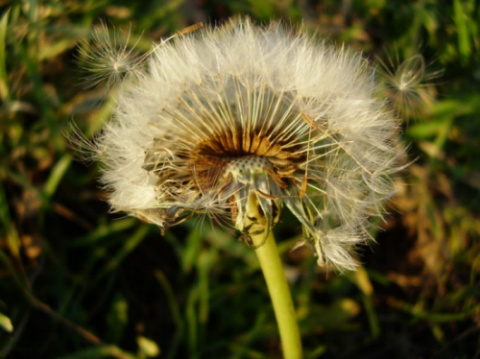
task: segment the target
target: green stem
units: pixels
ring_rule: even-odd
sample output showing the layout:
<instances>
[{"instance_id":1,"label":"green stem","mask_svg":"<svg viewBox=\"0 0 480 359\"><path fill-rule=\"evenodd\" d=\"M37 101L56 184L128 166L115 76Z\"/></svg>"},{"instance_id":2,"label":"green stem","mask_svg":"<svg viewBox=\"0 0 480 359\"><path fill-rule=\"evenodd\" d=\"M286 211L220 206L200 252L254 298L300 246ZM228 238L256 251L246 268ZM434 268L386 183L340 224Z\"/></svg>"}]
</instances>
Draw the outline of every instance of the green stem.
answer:
<instances>
[{"instance_id":1,"label":"green stem","mask_svg":"<svg viewBox=\"0 0 480 359\"><path fill-rule=\"evenodd\" d=\"M281 260L276 244L272 229L266 229L257 234L251 233L250 238L255 249L268 288L276 318L282 344L284 359L298 359L302 358L302 347L299 329L295 311L290 291ZM252 217L260 218L256 201L249 201L248 215ZM256 212L256 216L252 216L252 212Z\"/></svg>"}]
</instances>

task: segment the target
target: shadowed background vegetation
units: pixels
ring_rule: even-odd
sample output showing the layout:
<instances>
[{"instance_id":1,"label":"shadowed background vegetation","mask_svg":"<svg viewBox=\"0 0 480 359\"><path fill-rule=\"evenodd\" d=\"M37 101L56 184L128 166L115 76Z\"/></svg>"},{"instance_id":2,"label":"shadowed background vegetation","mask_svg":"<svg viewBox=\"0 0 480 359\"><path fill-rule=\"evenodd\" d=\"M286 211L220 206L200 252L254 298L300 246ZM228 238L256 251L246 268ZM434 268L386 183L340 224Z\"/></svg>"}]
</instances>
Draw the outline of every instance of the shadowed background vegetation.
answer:
<instances>
[{"instance_id":1,"label":"shadowed background vegetation","mask_svg":"<svg viewBox=\"0 0 480 359\"><path fill-rule=\"evenodd\" d=\"M161 236L159 228L108 211L104 193L98 186L99 167L75 161L65 138L73 121L91 138L109 117L112 101L100 89L86 87L77 42L91 36L91 27L102 19L125 35L130 28L138 51L146 51L153 42L197 22L217 22L238 14L247 14L257 21L283 19L362 51L368 59L397 64L419 52L425 56L427 84L415 84L416 93L403 100L409 107L396 106L405 119L403 138L413 162L398 180L399 192L390 205L391 211L372 245L363 249L359 271L341 275L318 268L310 251L288 251L301 233L300 225L286 212L276 230L297 309L307 358L472 358L480 355L480 8L475 0L364 1L250 0L244 1L176 0L141 2L122 0L0 1L0 357L23 358L281 358L276 325L268 294L253 251L229 232L211 226L207 220L191 220ZM386 89L395 100L395 86ZM387 85L396 85L394 77Z\"/></svg>"}]
</instances>

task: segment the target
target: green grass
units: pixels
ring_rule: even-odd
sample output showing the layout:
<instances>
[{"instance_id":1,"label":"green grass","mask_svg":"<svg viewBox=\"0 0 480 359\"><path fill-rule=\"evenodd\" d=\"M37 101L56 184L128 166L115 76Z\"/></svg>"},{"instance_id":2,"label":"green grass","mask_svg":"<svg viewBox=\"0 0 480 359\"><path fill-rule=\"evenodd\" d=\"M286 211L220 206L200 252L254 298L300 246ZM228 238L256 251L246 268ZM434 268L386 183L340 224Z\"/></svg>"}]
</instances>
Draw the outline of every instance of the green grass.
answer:
<instances>
[{"instance_id":1,"label":"green grass","mask_svg":"<svg viewBox=\"0 0 480 359\"><path fill-rule=\"evenodd\" d=\"M0 28L0 357L34 358L280 358L278 336L268 294L253 251L229 233L194 219L161 235L159 229L132 218L109 214L96 180L99 168L73 160L65 136L73 121L91 137L108 117L112 103L104 100L98 90L85 88L76 58L78 41L89 36L92 25L103 19L119 29L131 29L136 36L144 32L140 47L199 21L215 21L239 14L248 14L255 20L282 19L303 24L308 29L362 51L368 59L407 58L419 52L425 55L428 73L444 72L419 90L434 96L435 101L425 101L405 119L403 137L413 163L398 181L402 189L392 203L391 214L376 237L378 242L363 250L361 270L340 276L318 270L311 252L288 250L300 232L286 213L276 230L283 256L294 281L291 287L298 311L306 358L470 358L480 355L480 21L479 7L474 0L423 1L279 2L266 0L237 2L156 1L141 6L129 1L42 1L4 2Z\"/></svg>"}]
</instances>

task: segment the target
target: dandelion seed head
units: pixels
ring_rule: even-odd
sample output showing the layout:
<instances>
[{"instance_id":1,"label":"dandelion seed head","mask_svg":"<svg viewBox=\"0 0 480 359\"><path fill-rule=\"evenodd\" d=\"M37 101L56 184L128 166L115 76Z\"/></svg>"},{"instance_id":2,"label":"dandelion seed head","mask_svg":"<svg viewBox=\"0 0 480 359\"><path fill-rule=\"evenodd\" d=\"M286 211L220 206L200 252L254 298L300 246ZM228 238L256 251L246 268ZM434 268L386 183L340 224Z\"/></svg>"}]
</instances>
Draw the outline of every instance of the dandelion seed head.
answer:
<instances>
[{"instance_id":1,"label":"dandelion seed head","mask_svg":"<svg viewBox=\"0 0 480 359\"><path fill-rule=\"evenodd\" d=\"M244 19L232 21L220 27L208 27L194 33L177 37L154 48L146 64L121 86L114 115L95 142L99 159L105 164L101 181L109 192L109 201L113 210L125 212L166 229L198 214L206 214L222 223L229 221L243 235L248 236L252 220L248 217L247 204L253 198L265 220L264 226L270 231L279 219L282 210L290 210L302 225L304 238L300 244L309 246L318 258L318 262L341 270L354 268L356 263L352 256L356 247L369 237L371 216L381 216L383 203L394 193L390 177L398 170L397 121L377 97L378 89L371 69L361 56L345 48L326 44L300 31L291 30L280 24L259 27Z\"/></svg>"}]
</instances>

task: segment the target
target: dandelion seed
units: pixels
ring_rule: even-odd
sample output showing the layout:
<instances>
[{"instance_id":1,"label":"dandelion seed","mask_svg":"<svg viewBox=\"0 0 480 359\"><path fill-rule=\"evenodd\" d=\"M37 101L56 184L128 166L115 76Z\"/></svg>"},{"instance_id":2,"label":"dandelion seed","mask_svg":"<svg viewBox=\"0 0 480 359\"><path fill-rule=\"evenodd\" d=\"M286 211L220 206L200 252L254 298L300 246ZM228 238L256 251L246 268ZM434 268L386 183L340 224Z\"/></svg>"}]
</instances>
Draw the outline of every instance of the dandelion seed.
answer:
<instances>
[{"instance_id":1,"label":"dandelion seed","mask_svg":"<svg viewBox=\"0 0 480 359\"><path fill-rule=\"evenodd\" d=\"M422 107L431 102L434 97L433 90L430 85L430 81L439 76L441 72L427 72L425 61L422 55L415 54L401 63L398 53L394 61L390 56L388 62L384 62L380 59L378 59L380 66L380 74L386 86L386 95L390 100L394 109L404 118L408 118L415 114Z\"/></svg>"},{"instance_id":2,"label":"dandelion seed","mask_svg":"<svg viewBox=\"0 0 480 359\"><path fill-rule=\"evenodd\" d=\"M103 21L95 27L90 40L82 40L79 47L79 60L82 62L80 66L89 72L89 75L85 82L89 87L95 87L99 85L105 86L108 90L123 81L125 77L133 72L140 63L142 63L143 57L134 50L138 40L138 38L134 44L130 44L131 36L130 30L124 34L119 34L115 30L111 31Z\"/></svg>"},{"instance_id":3,"label":"dandelion seed","mask_svg":"<svg viewBox=\"0 0 480 359\"><path fill-rule=\"evenodd\" d=\"M383 203L393 194L393 186L389 178L397 169L397 159L402 155L396 146L397 121L383 106L383 101L376 98L378 87L373 78L373 72L361 56L346 49L319 43L304 33L290 30L279 24L259 28L247 20L236 20L217 28L206 28L190 34L176 37L155 47L144 67L122 83L114 116L95 142L97 156L105 165L101 180L110 193L109 200L113 210L125 212L167 229L197 214L207 214L223 223L229 218L233 226L247 239L256 228L272 230L285 208L293 213L303 228L304 239L299 245L308 245L318 257L318 264L332 266L340 270L355 268L356 263L352 256L353 250L367 239L372 216L381 216ZM249 218L247 207L255 202L263 218Z\"/></svg>"}]
</instances>

